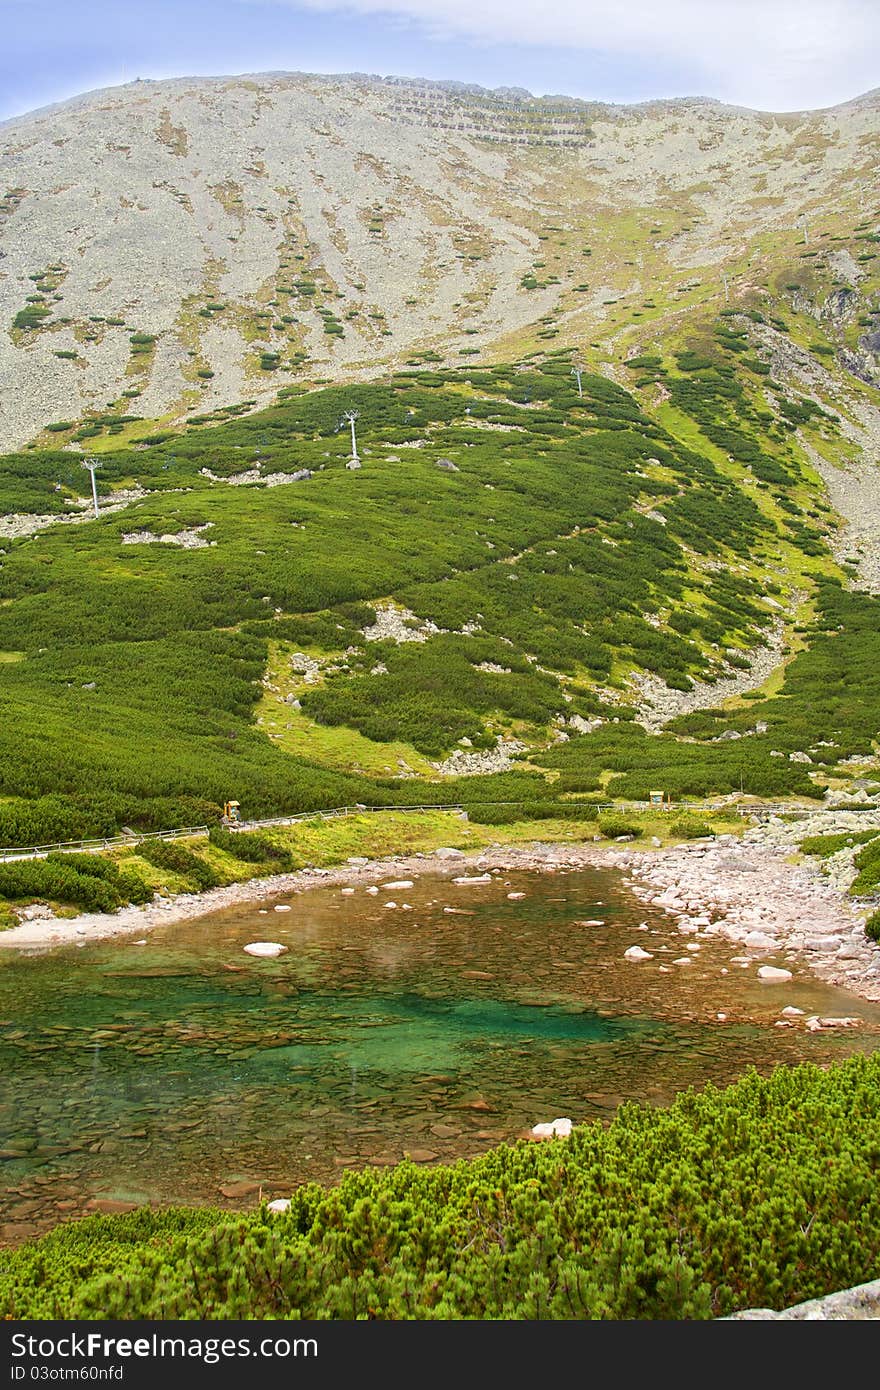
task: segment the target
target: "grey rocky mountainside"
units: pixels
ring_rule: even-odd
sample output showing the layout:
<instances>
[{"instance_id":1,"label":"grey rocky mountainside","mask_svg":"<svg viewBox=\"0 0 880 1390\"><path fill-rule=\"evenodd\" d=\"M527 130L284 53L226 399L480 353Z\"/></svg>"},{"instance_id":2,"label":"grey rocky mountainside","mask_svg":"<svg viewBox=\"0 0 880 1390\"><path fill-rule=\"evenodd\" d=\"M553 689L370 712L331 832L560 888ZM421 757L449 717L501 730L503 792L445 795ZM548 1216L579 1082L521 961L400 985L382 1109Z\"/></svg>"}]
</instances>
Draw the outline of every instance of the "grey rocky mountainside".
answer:
<instances>
[{"instance_id":1,"label":"grey rocky mountainside","mask_svg":"<svg viewBox=\"0 0 880 1390\"><path fill-rule=\"evenodd\" d=\"M266 401L283 383L371 377L420 353L449 363L514 355L561 328L573 340L613 342L616 315L653 295L671 324L728 273L747 291L751 251L766 256L774 238L833 206L873 207L880 129L878 93L827 111L775 117L694 99L617 108L518 93L391 79L271 74L249 77L140 82L84 96L0 126L0 450L18 447L50 423L108 410L167 420L241 400ZM851 366L870 377L877 359L869 331ZM842 289L857 292L858 266L841 265ZM854 313L844 294L837 312Z\"/></svg>"}]
</instances>

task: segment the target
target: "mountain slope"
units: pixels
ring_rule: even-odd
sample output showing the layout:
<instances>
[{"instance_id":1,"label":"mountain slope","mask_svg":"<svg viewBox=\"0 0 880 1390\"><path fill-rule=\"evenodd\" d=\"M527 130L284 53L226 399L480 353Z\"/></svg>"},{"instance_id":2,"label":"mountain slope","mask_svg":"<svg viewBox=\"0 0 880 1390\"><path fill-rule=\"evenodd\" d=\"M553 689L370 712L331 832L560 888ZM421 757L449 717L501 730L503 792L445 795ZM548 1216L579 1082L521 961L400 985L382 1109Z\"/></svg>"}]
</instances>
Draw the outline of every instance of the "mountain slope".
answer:
<instances>
[{"instance_id":1,"label":"mountain slope","mask_svg":"<svg viewBox=\"0 0 880 1390\"><path fill-rule=\"evenodd\" d=\"M3 348L5 452L0 467L0 845L211 820L229 795L251 816L353 803L467 802L473 816L589 816L595 797L641 798L658 786L676 796L873 794L880 777L880 636L876 520L862 513L875 492L880 449L877 373L880 295L875 96L828 113L777 118L684 101L620 110L365 79L268 78L144 85L84 99L4 128L4 158L19 180L7 194L0 290L11 323ZM82 449L99 458L100 515L94 519ZM361 467L350 465L352 411Z\"/></svg>"},{"instance_id":2,"label":"mountain slope","mask_svg":"<svg viewBox=\"0 0 880 1390\"><path fill-rule=\"evenodd\" d=\"M420 351L457 363L463 353L504 360L560 330L583 343L597 339L610 357L631 314L668 327L721 290L722 271L731 287L760 283L822 217L857 224L875 186L880 141L877 94L828 112L773 117L694 100L621 108L401 80L267 75L128 84L8 123L0 133L0 444L15 449L51 422L79 421L91 411L160 418L266 396L282 379L365 378Z\"/></svg>"}]
</instances>

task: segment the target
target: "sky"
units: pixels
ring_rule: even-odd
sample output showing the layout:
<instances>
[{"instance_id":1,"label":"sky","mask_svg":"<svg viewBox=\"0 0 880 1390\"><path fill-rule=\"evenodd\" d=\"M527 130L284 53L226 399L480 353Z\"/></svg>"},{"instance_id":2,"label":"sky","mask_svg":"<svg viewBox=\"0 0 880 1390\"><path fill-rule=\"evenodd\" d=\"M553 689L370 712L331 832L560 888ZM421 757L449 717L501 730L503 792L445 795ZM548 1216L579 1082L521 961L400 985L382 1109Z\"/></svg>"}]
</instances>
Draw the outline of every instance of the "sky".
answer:
<instances>
[{"instance_id":1,"label":"sky","mask_svg":"<svg viewBox=\"0 0 880 1390\"><path fill-rule=\"evenodd\" d=\"M146 78L273 71L352 72L456 80L491 87L515 85L539 94L560 93L611 102L635 102L674 96L708 96L737 105L775 111L811 109L840 103L880 85L880 0L574 0L550 6L530 0L0 0L0 121L89 90Z\"/></svg>"}]
</instances>

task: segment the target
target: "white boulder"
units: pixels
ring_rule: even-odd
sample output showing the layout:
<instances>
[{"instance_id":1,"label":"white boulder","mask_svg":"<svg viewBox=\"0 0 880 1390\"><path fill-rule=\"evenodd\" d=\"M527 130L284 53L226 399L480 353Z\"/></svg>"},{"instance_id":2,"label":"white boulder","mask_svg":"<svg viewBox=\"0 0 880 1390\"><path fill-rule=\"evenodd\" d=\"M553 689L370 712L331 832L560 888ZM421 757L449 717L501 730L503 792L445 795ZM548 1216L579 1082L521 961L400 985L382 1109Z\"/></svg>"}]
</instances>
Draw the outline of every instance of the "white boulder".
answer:
<instances>
[{"instance_id":1,"label":"white boulder","mask_svg":"<svg viewBox=\"0 0 880 1390\"><path fill-rule=\"evenodd\" d=\"M792 979L792 972L786 969L767 965L759 966L757 973L760 980L767 982L785 982Z\"/></svg>"},{"instance_id":2,"label":"white boulder","mask_svg":"<svg viewBox=\"0 0 880 1390\"><path fill-rule=\"evenodd\" d=\"M271 958L276 957L288 950L286 946L280 943L259 941L246 944L243 949L247 953L253 956L260 957Z\"/></svg>"},{"instance_id":3,"label":"white boulder","mask_svg":"<svg viewBox=\"0 0 880 1390\"><path fill-rule=\"evenodd\" d=\"M555 1119L551 1122L538 1123L531 1129L531 1135L536 1138L569 1138L573 1129L571 1118L564 1117Z\"/></svg>"},{"instance_id":4,"label":"white boulder","mask_svg":"<svg viewBox=\"0 0 880 1390\"><path fill-rule=\"evenodd\" d=\"M625 958L632 961L640 961L653 959L652 954L647 952L641 947L636 945L628 948L624 953Z\"/></svg>"}]
</instances>

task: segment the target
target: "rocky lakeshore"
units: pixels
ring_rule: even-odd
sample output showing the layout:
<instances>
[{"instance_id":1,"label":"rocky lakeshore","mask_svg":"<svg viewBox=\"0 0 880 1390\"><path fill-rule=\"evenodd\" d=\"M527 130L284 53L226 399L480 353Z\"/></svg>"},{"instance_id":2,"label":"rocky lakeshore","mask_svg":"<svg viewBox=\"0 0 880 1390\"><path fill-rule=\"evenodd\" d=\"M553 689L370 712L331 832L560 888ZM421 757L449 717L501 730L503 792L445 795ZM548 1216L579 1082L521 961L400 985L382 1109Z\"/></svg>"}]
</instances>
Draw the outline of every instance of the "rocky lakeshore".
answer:
<instances>
[{"instance_id":1,"label":"rocky lakeshore","mask_svg":"<svg viewBox=\"0 0 880 1390\"><path fill-rule=\"evenodd\" d=\"M620 869L635 896L676 918L680 932L696 941L720 937L743 945L744 959L758 966L773 959L778 969L797 959L822 979L872 1001L880 1001L880 948L864 936L864 912L845 897L845 874L824 877L812 861L788 862L798 841L808 831L842 829L841 813L817 813L817 825L777 821L749 829L743 837L720 835L717 839L649 849L626 845L532 843L526 846L495 846L469 852L446 847L433 852L371 860L357 856L334 868L307 868L291 873L249 880L201 893L167 896L142 907L129 906L112 914L86 913L72 919L38 916L0 934L0 948L40 951L93 940L147 933L156 926L188 921L236 904L264 901L271 909L272 898L301 893L318 886L367 884L458 867L463 872L481 874L491 870L521 870L543 873L593 866Z\"/></svg>"},{"instance_id":2,"label":"rocky lakeshore","mask_svg":"<svg viewBox=\"0 0 880 1390\"><path fill-rule=\"evenodd\" d=\"M373 860L355 856L335 868L307 868L289 873L247 880L199 893L177 894L155 899L147 906L129 906L112 913L84 913L74 918L59 918L49 914L38 915L0 934L0 948L42 950L94 940L146 932L156 926L195 919L224 908L302 892L317 886L356 885L391 878L402 878L458 864L483 872L489 867L551 872L561 867L614 866L615 856L593 845L549 845L538 843L524 848L504 847L468 852L443 846L432 853L420 852L408 857L389 857Z\"/></svg>"},{"instance_id":3,"label":"rocky lakeshore","mask_svg":"<svg viewBox=\"0 0 880 1390\"><path fill-rule=\"evenodd\" d=\"M741 839L723 835L714 841L680 845L663 852L628 851L614 857L631 877L631 888L643 901L675 917L681 933L694 939L720 937L743 945L743 962L775 959L777 970L796 960L808 967L817 977L871 1001L880 1001L880 946L869 941L864 932L864 912L847 900L837 883L823 878L811 863L788 863L793 848L785 836L760 827L750 831Z\"/></svg>"}]
</instances>

